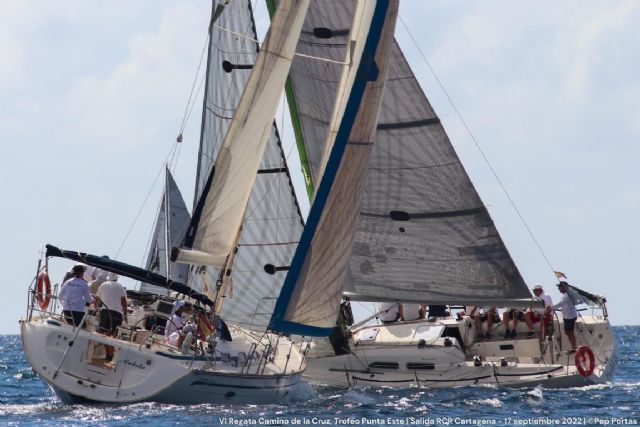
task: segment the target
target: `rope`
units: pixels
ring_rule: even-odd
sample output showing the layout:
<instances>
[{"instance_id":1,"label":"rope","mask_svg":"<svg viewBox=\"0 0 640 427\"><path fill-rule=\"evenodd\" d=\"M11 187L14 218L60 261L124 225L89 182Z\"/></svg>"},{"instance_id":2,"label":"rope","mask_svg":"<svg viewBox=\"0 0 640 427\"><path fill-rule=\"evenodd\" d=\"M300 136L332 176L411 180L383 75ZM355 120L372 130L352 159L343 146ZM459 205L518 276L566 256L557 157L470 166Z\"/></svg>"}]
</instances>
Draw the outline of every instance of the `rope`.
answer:
<instances>
[{"instance_id":1,"label":"rope","mask_svg":"<svg viewBox=\"0 0 640 427\"><path fill-rule=\"evenodd\" d=\"M179 132L179 138L181 139L182 134L186 126L186 124L190 116L196 101L197 96L202 86L202 82L205 78L201 78L201 82L194 96L194 89L196 85L205 56L209 42L209 31L207 31L207 34L201 54L200 59L194 78L190 92L181 124Z\"/></svg>"},{"instance_id":2,"label":"rope","mask_svg":"<svg viewBox=\"0 0 640 427\"><path fill-rule=\"evenodd\" d=\"M520 219L537 248L555 277L555 271L551 262L526 221L512 198L482 149L479 143L467 124L447 91L435 71L431 65L409 29L402 18L398 16L399 20L411 39L439 86L443 92L452 108L487 165L514 210Z\"/></svg>"}]
</instances>

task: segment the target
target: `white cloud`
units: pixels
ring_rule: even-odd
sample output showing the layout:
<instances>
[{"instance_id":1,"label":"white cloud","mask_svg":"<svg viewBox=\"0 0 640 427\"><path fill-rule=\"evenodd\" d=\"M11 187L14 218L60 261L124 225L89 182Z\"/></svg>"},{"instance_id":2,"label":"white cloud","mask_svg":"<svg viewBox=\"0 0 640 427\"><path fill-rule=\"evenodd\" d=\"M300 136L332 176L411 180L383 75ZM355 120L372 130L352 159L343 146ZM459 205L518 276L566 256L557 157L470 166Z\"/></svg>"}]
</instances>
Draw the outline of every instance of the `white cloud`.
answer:
<instances>
[{"instance_id":1,"label":"white cloud","mask_svg":"<svg viewBox=\"0 0 640 427\"><path fill-rule=\"evenodd\" d=\"M111 143L135 144L157 142L158 137L168 140L176 135L159 134L167 125L174 123L177 132L200 55L205 42L208 16L202 13L202 9L186 3L179 3L168 9L156 31L134 35L129 43L128 56L105 77L95 75L84 78L72 88L65 101L65 116L77 118L62 131L72 135L79 140L90 138Z\"/></svg>"},{"instance_id":2,"label":"white cloud","mask_svg":"<svg viewBox=\"0 0 640 427\"><path fill-rule=\"evenodd\" d=\"M640 10L640 3L633 1L604 3L595 8L582 9L578 6L567 10L567 15L554 15L554 31L556 35L556 42L554 52L555 58L563 69L568 70L564 79L565 95L568 101L580 102L584 100L588 92L592 90L593 80L593 68L606 58L609 49L613 49L618 42L617 37L624 36L624 30L634 30L633 17L637 18L637 14Z\"/></svg>"}]
</instances>

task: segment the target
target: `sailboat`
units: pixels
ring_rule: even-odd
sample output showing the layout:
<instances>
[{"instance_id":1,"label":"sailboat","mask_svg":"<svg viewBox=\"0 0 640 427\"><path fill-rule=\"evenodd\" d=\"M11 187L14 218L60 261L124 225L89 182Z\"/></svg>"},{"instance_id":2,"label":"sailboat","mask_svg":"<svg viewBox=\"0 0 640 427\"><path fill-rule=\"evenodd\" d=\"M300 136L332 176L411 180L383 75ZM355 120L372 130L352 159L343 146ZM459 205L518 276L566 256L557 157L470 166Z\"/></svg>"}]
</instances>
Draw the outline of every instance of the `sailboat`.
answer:
<instances>
[{"instance_id":1,"label":"sailboat","mask_svg":"<svg viewBox=\"0 0 640 427\"><path fill-rule=\"evenodd\" d=\"M357 217L348 219L355 232L349 247L326 263L330 266L340 262L349 264L340 284L349 301L387 302L458 306L530 307L537 303L533 298L448 138L446 133L397 43L393 41L389 50L390 64L376 126L375 138L371 142ZM536 337L527 339L525 325L521 321L517 339L480 340L469 315L374 326L337 326L331 344L325 339L317 339L309 356L309 365L305 375L309 381L334 385L410 386L447 387L477 384L527 386L539 384L562 387L604 382L611 378L614 366L615 340L608 321L605 298L592 295L584 301L597 310L588 315L581 315L576 325L578 352L566 354L571 347L563 331L563 316L556 316L554 334L542 342ZM356 10L355 2L336 1L317 2L307 15L296 51L305 55L296 57L292 65L286 91L308 190L315 206L323 185L327 146L326 134L336 113L332 101L341 91L341 67L334 64L318 67L308 57L331 57L338 60L350 49L349 23ZM504 335L504 326L496 326L493 337Z\"/></svg>"},{"instance_id":2,"label":"sailboat","mask_svg":"<svg viewBox=\"0 0 640 427\"><path fill-rule=\"evenodd\" d=\"M209 34L209 51L194 213L190 217L171 175L167 170L164 199L156 222L154 237L145 269L103 257L47 245L29 292L28 316L20 321L22 342L27 358L38 375L65 403L82 401L120 403L150 401L177 403L266 403L283 401L299 381L306 366L303 348L274 328L266 329L285 274L279 266L288 265L303 227L274 120L309 0L285 0L278 7L263 46L258 46L249 2L214 1ZM67 323L58 310L61 303L51 288L47 265L56 257L75 261L142 282L141 292L129 292L129 318L113 336L98 334L98 317L87 307L80 324ZM192 324L179 348L164 340L163 328L178 308L175 296L193 305ZM223 295L235 288L235 298L225 307ZM114 348L113 357L105 358L106 346ZM231 61L245 67L227 69ZM263 276L252 277L258 267Z\"/></svg>"}]
</instances>

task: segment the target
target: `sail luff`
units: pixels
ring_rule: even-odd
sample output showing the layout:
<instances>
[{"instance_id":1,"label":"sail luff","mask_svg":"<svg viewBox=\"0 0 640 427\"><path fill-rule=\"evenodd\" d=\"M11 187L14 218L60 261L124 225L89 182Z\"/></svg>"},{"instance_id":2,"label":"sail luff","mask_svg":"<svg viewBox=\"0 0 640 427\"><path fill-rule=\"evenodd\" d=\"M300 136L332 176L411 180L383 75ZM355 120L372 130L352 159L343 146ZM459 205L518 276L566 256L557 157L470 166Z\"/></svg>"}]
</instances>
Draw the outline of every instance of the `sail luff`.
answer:
<instances>
[{"instance_id":1,"label":"sail luff","mask_svg":"<svg viewBox=\"0 0 640 427\"><path fill-rule=\"evenodd\" d=\"M205 201L193 244L193 249L199 252L198 259L190 259L188 251L181 251L177 257L177 261L202 263L209 265L220 266L230 254L245 212L249 197L276 112L309 2L309 0L288 0L280 3L269 32L251 74L215 163L215 174Z\"/></svg>"},{"instance_id":2,"label":"sail luff","mask_svg":"<svg viewBox=\"0 0 640 427\"><path fill-rule=\"evenodd\" d=\"M207 109L210 79L210 72L213 44L213 39L212 34L214 26L213 25L216 17L219 12L216 7L212 7L212 11L210 23L208 30L208 40L207 59L204 89L200 135L196 176L196 184L194 187L193 210L194 212L203 191L203 189L200 184L202 180L201 174L208 174L204 169L203 164L205 160L204 155L204 145L208 142L204 139L206 134L205 130L207 114Z\"/></svg>"},{"instance_id":3,"label":"sail luff","mask_svg":"<svg viewBox=\"0 0 640 427\"><path fill-rule=\"evenodd\" d=\"M169 254L172 246L178 244L183 238L190 220L190 216L179 189L167 167L165 173L165 187L155 223L151 244L145 265L146 269L156 272L174 281L186 283L188 274L188 266L179 264L175 265L169 259ZM142 291L166 294L167 290L142 282L141 287Z\"/></svg>"},{"instance_id":4,"label":"sail luff","mask_svg":"<svg viewBox=\"0 0 640 427\"><path fill-rule=\"evenodd\" d=\"M304 231L269 325L271 329L287 333L321 336L330 334L335 325L342 287L354 232L369 154L371 150L377 117L388 66L388 60L398 6L397 1L379 0L364 2L354 20L362 19L364 24L357 28L356 44L351 65L343 79L347 81L351 91L344 94L346 101L343 112L334 117L340 116L339 125Z\"/></svg>"},{"instance_id":5,"label":"sail luff","mask_svg":"<svg viewBox=\"0 0 640 427\"><path fill-rule=\"evenodd\" d=\"M164 199L165 206L164 207L166 213L165 218L165 228L164 233L165 249L166 276L171 278L171 271L170 252L169 248L173 246L170 237L171 221L170 199L167 195ZM167 164L165 172L165 192L169 192L169 169Z\"/></svg>"},{"instance_id":6,"label":"sail luff","mask_svg":"<svg viewBox=\"0 0 640 427\"><path fill-rule=\"evenodd\" d=\"M304 140L304 136L295 94L291 79L288 75L285 85L285 94L290 113L291 122L294 133L298 155L299 156L307 195L310 201L312 199L314 191L314 184L313 177ZM267 7L271 20L276 10L276 5L274 0L266 0Z\"/></svg>"}]
</instances>

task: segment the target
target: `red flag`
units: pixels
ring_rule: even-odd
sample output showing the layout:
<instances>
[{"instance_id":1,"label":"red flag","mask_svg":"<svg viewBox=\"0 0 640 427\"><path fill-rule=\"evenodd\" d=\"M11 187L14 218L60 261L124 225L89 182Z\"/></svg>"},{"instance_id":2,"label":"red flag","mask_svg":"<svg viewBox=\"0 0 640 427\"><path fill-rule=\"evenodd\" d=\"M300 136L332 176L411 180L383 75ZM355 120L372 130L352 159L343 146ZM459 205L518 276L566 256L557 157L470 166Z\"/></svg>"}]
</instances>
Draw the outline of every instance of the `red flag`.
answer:
<instances>
[{"instance_id":1,"label":"red flag","mask_svg":"<svg viewBox=\"0 0 640 427\"><path fill-rule=\"evenodd\" d=\"M210 335L214 333L214 329L208 320L205 314L204 313L200 313L198 320L198 329L203 340L207 338Z\"/></svg>"}]
</instances>

